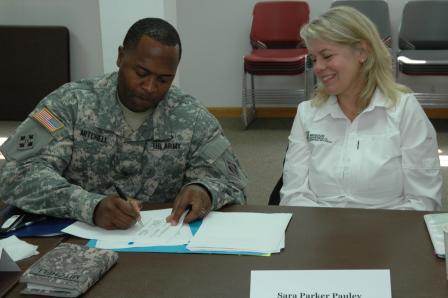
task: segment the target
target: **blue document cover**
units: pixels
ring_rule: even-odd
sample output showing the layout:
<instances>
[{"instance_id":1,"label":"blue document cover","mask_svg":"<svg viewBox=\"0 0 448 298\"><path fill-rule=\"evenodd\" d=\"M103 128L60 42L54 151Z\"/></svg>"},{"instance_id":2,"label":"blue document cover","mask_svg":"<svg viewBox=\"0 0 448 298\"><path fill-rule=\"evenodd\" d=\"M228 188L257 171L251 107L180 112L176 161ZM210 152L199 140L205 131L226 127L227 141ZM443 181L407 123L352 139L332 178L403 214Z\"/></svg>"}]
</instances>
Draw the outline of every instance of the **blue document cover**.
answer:
<instances>
[{"instance_id":1,"label":"blue document cover","mask_svg":"<svg viewBox=\"0 0 448 298\"><path fill-rule=\"evenodd\" d=\"M10 233L10 235L6 235L5 238L11 235L15 235L18 237L48 237L66 234L60 231L65 228L74 222L74 220L49 217L44 220L28 226L24 227Z\"/></svg>"},{"instance_id":2,"label":"blue document cover","mask_svg":"<svg viewBox=\"0 0 448 298\"><path fill-rule=\"evenodd\" d=\"M18 237L46 237L66 234L60 231L74 222L74 220L68 219L56 218L54 217L26 212L14 206L8 205L0 210L0 238L14 235Z\"/></svg>"}]
</instances>

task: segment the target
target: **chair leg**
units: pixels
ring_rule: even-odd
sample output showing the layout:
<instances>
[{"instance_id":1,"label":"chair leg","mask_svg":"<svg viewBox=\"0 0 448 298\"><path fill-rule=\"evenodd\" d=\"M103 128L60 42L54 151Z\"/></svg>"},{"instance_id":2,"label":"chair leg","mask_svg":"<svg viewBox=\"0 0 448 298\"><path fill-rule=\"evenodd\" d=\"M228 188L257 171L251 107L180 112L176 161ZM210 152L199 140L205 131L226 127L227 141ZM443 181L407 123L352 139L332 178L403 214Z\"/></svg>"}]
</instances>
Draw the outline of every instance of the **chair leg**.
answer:
<instances>
[{"instance_id":1,"label":"chair leg","mask_svg":"<svg viewBox=\"0 0 448 298\"><path fill-rule=\"evenodd\" d=\"M305 74L304 72L305 80L305 100L310 100L313 94L316 82L315 76L312 67L312 63L308 55L305 58Z\"/></svg>"},{"instance_id":2,"label":"chair leg","mask_svg":"<svg viewBox=\"0 0 448 298\"><path fill-rule=\"evenodd\" d=\"M242 102L241 109L242 107L241 114L242 121L244 128L247 128L248 124L247 99L247 90L246 77L246 73L243 69L242 93Z\"/></svg>"},{"instance_id":3,"label":"chair leg","mask_svg":"<svg viewBox=\"0 0 448 298\"><path fill-rule=\"evenodd\" d=\"M254 109L256 108L255 106L255 97L254 80L254 76L251 74L250 73L251 85L250 84L251 95L252 109L256 110Z\"/></svg>"},{"instance_id":4,"label":"chair leg","mask_svg":"<svg viewBox=\"0 0 448 298\"><path fill-rule=\"evenodd\" d=\"M251 89L247 90L247 74L244 70L243 73L243 79L242 110L241 115L244 128L246 129L253 120L254 120L255 116L255 101L253 91L253 78L251 74ZM251 92L252 105L248 108L249 101L248 96L249 98L248 92Z\"/></svg>"}]
</instances>

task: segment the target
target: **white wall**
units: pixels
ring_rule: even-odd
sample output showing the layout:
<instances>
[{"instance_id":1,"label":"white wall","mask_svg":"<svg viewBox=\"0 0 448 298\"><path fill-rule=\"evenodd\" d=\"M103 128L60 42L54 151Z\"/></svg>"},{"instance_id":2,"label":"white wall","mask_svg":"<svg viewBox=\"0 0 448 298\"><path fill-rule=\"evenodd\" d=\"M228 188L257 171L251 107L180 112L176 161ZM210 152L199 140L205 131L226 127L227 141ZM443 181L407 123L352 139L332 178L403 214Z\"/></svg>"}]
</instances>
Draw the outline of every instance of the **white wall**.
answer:
<instances>
[{"instance_id":1,"label":"white wall","mask_svg":"<svg viewBox=\"0 0 448 298\"><path fill-rule=\"evenodd\" d=\"M238 0L177 0L177 22L183 46L183 55L179 71L180 86L185 91L195 96L207 106L217 107L224 106L239 106L241 96L242 56L250 51L250 45L248 39L251 21L251 13L255 0L248 0L244 1Z\"/></svg>"},{"instance_id":2,"label":"white wall","mask_svg":"<svg viewBox=\"0 0 448 298\"><path fill-rule=\"evenodd\" d=\"M208 107L240 107L242 83L242 57L250 52L249 35L252 9L257 0L92 0L0 0L0 25L60 25L68 27L70 34L71 80L89 77L114 70L117 50L130 24L142 17L154 16L164 18L178 28L183 44L183 56L175 82L187 92L197 97ZM389 0L393 36L395 43L403 6L409 0ZM309 1L311 17L317 16L330 7L332 0L321 0L317 1ZM296 84L295 80L265 78L260 82L277 86Z\"/></svg>"},{"instance_id":3,"label":"white wall","mask_svg":"<svg viewBox=\"0 0 448 298\"><path fill-rule=\"evenodd\" d=\"M89 0L0 0L0 25L56 25L69 27L70 35L70 47L71 79L75 80L100 74L103 70L103 66L100 37L100 26L98 2Z\"/></svg>"},{"instance_id":4,"label":"white wall","mask_svg":"<svg viewBox=\"0 0 448 298\"><path fill-rule=\"evenodd\" d=\"M121 45L125 35L130 26L136 21L142 18L149 17L155 17L164 18L165 13L163 0L99 0L102 48L104 72L105 73L111 72L117 70L116 63L118 48Z\"/></svg>"}]
</instances>

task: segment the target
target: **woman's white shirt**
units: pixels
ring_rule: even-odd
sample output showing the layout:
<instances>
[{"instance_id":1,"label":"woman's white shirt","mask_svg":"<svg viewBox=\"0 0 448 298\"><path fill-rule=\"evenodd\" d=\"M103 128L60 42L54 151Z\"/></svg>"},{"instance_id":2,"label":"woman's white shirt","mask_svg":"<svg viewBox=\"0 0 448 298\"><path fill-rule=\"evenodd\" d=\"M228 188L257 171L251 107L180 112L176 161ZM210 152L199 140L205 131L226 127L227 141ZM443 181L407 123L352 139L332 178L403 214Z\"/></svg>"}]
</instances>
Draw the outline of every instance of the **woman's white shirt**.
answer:
<instances>
[{"instance_id":1,"label":"woman's white shirt","mask_svg":"<svg viewBox=\"0 0 448 298\"><path fill-rule=\"evenodd\" d=\"M440 174L440 166L436 133L432 125L413 94L402 94L396 106L390 108L383 94L376 90L369 106L351 122L340 109L335 96L331 96L323 106L318 107L312 106L310 101L302 102L299 106L289 138L289 145L285 161L283 175L283 186L280 193L282 205L333 207L368 208L426 210L438 210L441 206L442 178Z\"/></svg>"}]
</instances>

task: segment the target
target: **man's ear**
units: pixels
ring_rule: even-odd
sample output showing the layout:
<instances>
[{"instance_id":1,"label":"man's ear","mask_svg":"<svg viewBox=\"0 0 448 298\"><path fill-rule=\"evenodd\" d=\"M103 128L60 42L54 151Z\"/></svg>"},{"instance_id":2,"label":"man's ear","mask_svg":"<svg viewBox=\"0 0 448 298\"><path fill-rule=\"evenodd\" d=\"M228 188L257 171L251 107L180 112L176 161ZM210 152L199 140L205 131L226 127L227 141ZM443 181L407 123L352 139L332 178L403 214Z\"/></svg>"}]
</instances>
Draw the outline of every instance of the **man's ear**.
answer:
<instances>
[{"instance_id":1,"label":"man's ear","mask_svg":"<svg viewBox=\"0 0 448 298\"><path fill-rule=\"evenodd\" d=\"M120 67L120 66L124 58L125 53L124 53L125 51L123 47L124 46L119 46L118 50L118 54L116 63L117 67L121 68Z\"/></svg>"}]
</instances>

